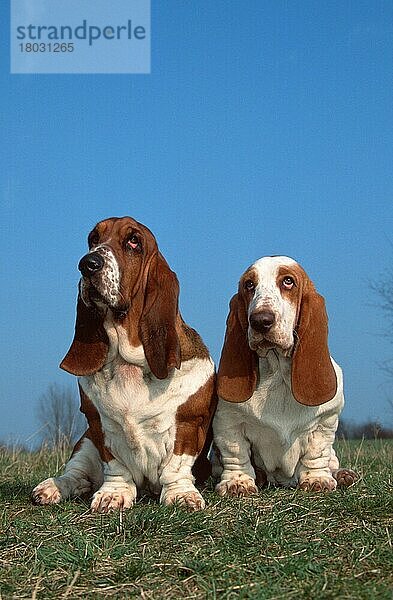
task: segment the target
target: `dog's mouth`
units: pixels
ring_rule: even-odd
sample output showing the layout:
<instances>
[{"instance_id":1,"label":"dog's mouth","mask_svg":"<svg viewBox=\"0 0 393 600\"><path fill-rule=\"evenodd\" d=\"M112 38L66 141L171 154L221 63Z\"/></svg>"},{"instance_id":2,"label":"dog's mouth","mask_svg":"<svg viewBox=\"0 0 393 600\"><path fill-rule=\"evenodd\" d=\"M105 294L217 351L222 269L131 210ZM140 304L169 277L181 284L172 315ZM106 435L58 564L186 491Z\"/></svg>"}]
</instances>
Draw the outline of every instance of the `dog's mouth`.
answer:
<instances>
[{"instance_id":1,"label":"dog's mouth","mask_svg":"<svg viewBox=\"0 0 393 600\"><path fill-rule=\"evenodd\" d=\"M283 342L271 339L267 337L262 337L257 339L253 337L249 338L249 344L250 348L256 352L260 357L266 357L267 353L271 350L277 351L284 356L291 356L293 349L294 345L293 343L289 345Z\"/></svg>"},{"instance_id":2,"label":"dog's mouth","mask_svg":"<svg viewBox=\"0 0 393 600\"><path fill-rule=\"evenodd\" d=\"M107 305L107 303L103 295L99 292L97 288L95 288L91 283L88 287L88 296L89 302L90 302L94 304L103 304Z\"/></svg>"},{"instance_id":3,"label":"dog's mouth","mask_svg":"<svg viewBox=\"0 0 393 600\"><path fill-rule=\"evenodd\" d=\"M80 292L83 300L87 306L91 306L100 311L105 311L109 308L111 310L115 319L120 320L124 319L127 314L129 309L129 305L117 303L115 304L108 299L103 292L102 292L95 286L91 280L87 280L83 278L80 284Z\"/></svg>"}]
</instances>

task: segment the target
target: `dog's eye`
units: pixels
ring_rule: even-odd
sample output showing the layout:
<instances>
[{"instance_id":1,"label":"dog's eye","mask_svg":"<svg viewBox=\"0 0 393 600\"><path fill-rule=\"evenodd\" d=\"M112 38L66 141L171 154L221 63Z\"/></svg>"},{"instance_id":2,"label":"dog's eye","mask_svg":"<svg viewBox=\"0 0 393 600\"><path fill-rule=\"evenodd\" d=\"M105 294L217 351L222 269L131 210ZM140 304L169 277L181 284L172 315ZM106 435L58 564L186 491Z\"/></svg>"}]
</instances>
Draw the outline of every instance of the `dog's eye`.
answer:
<instances>
[{"instance_id":1,"label":"dog's eye","mask_svg":"<svg viewBox=\"0 0 393 600\"><path fill-rule=\"evenodd\" d=\"M282 284L285 289L292 289L295 284L294 280L292 277L288 276L283 279Z\"/></svg>"},{"instance_id":2,"label":"dog's eye","mask_svg":"<svg viewBox=\"0 0 393 600\"><path fill-rule=\"evenodd\" d=\"M251 280L246 280L244 283L244 288L248 291L253 291L255 289L255 285L253 281Z\"/></svg>"},{"instance_id":3,"label":"dog's eye","mask_svg":"<svg viewBox=\"0 0 393 600\"><path fill-rule=\"evenodd\" d=\"M88 241L89 248L98 244L99 240L99 235L97 231L93 231L89 234Z\"/></svg>"},{"instance_id":4,"label":"dog's eye","mask_svg":"<svg viewBox=\"0 0 393 600\"><path fill-rule=\"evenodd\" d=\"M141 244L139 239L137 235L133 234L134 235L130 236L126 242L126 245L127 249L136 250L140 250L141 248Z\"/></svg>"}]
</instances>

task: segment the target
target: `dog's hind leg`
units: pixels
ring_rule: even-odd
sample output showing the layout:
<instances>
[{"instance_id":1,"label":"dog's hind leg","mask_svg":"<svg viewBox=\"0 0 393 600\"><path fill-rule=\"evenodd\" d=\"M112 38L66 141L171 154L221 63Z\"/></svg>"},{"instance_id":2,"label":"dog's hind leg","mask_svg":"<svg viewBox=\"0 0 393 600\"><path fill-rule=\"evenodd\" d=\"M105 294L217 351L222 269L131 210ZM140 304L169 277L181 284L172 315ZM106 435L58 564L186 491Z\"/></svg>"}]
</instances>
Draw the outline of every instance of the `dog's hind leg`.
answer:
<instances>
[{"instance_id":1,"label":"dog's hind leg","mask_svg":"<svg viewBox=\"0 0 393 600\"><path fill-rule=\"evenodd\" d=\"M98 451L96 447L88 436L88 430L77 443L74 448L71 458L66 465L64 474L62 476L46 479L34 488L32 495L33 502L40 505L55 504L68 498L83 496L87 494L91 494L101 486L103 481L103 465Z\"/></svg>"}]
</instances>

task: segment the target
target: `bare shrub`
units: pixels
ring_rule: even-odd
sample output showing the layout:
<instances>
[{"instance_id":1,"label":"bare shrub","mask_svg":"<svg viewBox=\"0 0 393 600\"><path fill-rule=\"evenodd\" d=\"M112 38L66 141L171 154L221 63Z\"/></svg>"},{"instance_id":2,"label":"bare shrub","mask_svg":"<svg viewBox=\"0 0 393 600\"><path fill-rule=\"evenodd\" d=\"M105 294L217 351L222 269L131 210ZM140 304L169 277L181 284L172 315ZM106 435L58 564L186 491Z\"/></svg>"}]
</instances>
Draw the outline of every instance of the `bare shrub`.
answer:
<instances>
[{"instance_id":1,"label":"bare shrub","mask_svg":"<svg viewBox=\"0 0 393 600\"><path fill-rule=\"evenodd\" d=\"M82 434L86 427L86 422L84 417L79 410L79 399L76 392L72 388L55 384L51 384L46 391L39 399L37 413L38 419L42 428L42 440L44 444L53 447L69 446L75 442Z\"/></svg>"}]
</instances>

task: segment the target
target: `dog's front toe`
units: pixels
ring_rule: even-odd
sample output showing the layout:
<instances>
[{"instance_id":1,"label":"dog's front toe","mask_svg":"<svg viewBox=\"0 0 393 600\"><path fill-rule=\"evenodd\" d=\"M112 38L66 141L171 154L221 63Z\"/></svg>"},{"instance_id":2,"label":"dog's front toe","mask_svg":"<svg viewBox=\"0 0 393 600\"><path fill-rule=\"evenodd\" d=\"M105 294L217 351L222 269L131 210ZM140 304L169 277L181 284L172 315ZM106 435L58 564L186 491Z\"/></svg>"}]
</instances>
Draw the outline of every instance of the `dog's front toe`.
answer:
<instances>
[{"instance_id":1,"label":"dog's front toe","mask_svg":"<svg viewBox=\"0 0 393 600\"><path fill-rule=\"evenodd\" d=\"M325 477L311 478L312 477L307 478L300 482L298 488L304 491L317 492L330 492L335 490L337 485L336 481L333 477L329 477Z\"/></svg>"},{"instance_id":2,"label":"dog's front toe","mask_svg":"<svg viewBox=\"0 0 393 600\"><path fill-rule=\"evenodd\" d=\"M359 478L358 474L354 470L342 468L333 473L333 477L337 480L337 487L341 488L344 487L349 487L353 485Z\"/></svg>"},{"instance_id":3,"label":"dog's front toe","mask_svg":"<svg viewBox=\"0 0 393 600\"><path fill-rule=\"evenodd\" d=\"M109 491L104 490L95 492L91 504L91 508L92 512L103 513L107 513L123 509L128 509L132 507L135 501L135 494L126 489L123 490Z\"/></svg>"},{"instance_id":4,"label":"dog's front toe","mask_svg":"<svg viewBox=\"0 0 393 600\"><path fill-rule=\"evenodd\" d=\"M178 489L173 489L169 488L163 488L161 495L161 503L164 505L169 505L176 504L192 512L203 510L205 507L205 502L199 491L195 488L182 491Z\"/></svg>"},{"instance_id":5,"label":"dog's front toe","mask_svg":"<svg viewBox=\"0 0 393 600\"><path fill-rule=\"evenodd\" d=\"M41 505L58 504L62 499L62 495L53 478L48 478L40 483L33 489L32 494L32 499L34 504Z\"/></svg>"},{"instance_id":6,"label":"dog's front toe","mask_svg":"<svg viewBox=\"0 0 393 600\"><path fill-rule=\"evenodd\" d=\"M228 480L224 478L216 487L216 491L220 496L243 497L253 495L258 493L258 490L254 480L250 477L243 474Z\"/></svg>"}]
</instances>

